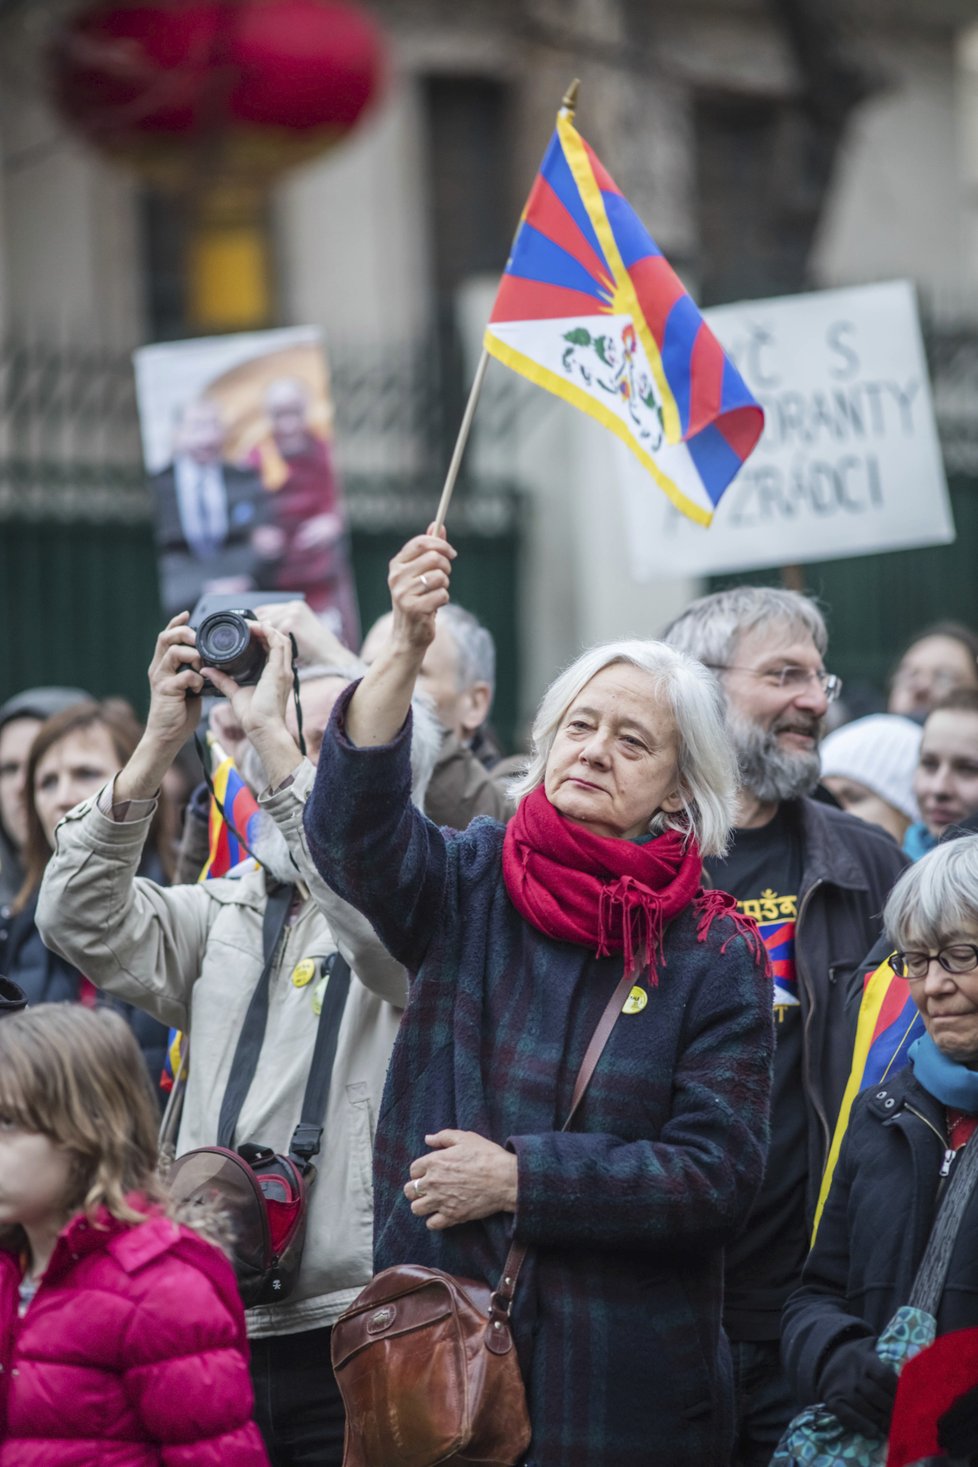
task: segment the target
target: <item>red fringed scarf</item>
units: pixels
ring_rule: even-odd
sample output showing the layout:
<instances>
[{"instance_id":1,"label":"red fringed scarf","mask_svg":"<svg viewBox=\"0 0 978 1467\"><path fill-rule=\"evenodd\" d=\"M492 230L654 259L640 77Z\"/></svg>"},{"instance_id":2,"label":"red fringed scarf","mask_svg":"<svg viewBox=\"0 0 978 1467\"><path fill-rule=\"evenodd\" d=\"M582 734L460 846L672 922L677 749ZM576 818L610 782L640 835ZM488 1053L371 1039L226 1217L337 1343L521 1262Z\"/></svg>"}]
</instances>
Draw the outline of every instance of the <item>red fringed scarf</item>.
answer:
<instances>
[{"instance_id":1,"label":"red fringed scarf","mask_svg":"<svg viewBox=\"0 0 978 1467\"><path fill-rule=\"evenodd\" d=\"M701 858L695 841L671 830L645 844L599 836L562 816L553 806L541 785L524 798L507 826L502 855L503 876L510 899L523 917L547 936L593 948L596 958L622 951L627 971L647 970L651 986L658 984L657 964L664 964L662 945L667 924L695 899L698 910L697 941L704 941L715 916L733 916L731 938L740 930L751 940L757 961L762 950L755 923L738 915L734 898L717 891L701 891Z\"/></svg>"}]
</instances>

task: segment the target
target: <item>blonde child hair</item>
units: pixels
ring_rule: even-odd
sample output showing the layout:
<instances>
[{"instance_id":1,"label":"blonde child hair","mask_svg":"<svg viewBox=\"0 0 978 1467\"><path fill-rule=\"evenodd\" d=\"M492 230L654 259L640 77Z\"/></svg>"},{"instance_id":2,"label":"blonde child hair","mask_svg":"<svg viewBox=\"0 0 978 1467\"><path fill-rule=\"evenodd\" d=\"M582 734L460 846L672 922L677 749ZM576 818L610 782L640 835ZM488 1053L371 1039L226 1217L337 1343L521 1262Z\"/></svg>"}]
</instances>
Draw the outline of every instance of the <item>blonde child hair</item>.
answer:
<instances>
[{"instance_id":1,"label":"blonde child hair","mask_svg":"<svg viewBox=\"0 0 978 1467\"><path fill-rule=\"evenodd\" d=\"M0 1115L23 1129L43 1134L70 1155L72 1179L65 1202L66 1214L82 1211L92 1220L102 1208L122 1222L142 1223L146 1216L126 1200L130 1193L169 1212L166 1194L156 1174L158 1111L140 1049L123 1017L107 1008L89 1009L76 1004L43 1004L3 1018L0 1024ZM17 1225L0 1226L0 1243L8 1242Z\"/></svg>"}]
</instances>

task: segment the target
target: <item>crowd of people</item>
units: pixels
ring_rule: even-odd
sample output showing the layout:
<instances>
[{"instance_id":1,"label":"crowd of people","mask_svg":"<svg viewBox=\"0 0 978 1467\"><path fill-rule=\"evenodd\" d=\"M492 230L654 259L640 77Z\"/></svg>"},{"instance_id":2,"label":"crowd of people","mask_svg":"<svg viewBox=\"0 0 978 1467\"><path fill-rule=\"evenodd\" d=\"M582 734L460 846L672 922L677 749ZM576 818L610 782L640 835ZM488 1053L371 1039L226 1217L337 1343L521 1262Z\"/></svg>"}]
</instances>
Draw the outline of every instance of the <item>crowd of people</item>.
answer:
<instances>
[{"instance_id":1,"label":"crowd of people","mask_svg":"<svg viewBox=\"0 0 978 1467\"><path fill-rule=\"evenodd\" d=\"M887 708L846 721L821 609L788 589L742 587L701 597L653 639L613 642L582 653L542 695L527 754L504 757L490 724L496 664L491 634L449 597L455 549L434 529L407 542L390 564L391 609L353 653L301 599L255 607L264 671L247 687L201 660L187 611L170 618L152 653L145 725L125 702L66 687L26 689L0 706L0 1464L342 1464L348 1422L333 1329L377 1271L408 1263L496 1286L514 1244L524 1258L506 1303L531 1421L524 1467L754 1467L810 1461L791 1444L812 1408L882 1451L899 1398L891 1320L918 1297L916 1280L941 1218L942 1285L933 1298L931 1336L978 1328L978 1253L968 1226L978 1213L964 1164L978 1109L978 638L951 622L927 629L896 659ZM220 1208L179 1203L158 1160L162 1076L176 1031L190 1041L163 1124L178 1158L204 1147L291 1154L330 996L345 971L300 1264L289 1291L245 1308L235 1281L235 1236ZM896 994L909 993L923 1027L908 1055L843 1113L866 977L886 959ZM258 807L238 866L207 878L209 791L197 789L188 744L204 722L250 788ZM978 1463L978 1378L938 1415L936 1441L949 1459ZM819 1193L831 1151L834 1171L812 1244Z\"/></svg>"}]
</instances>

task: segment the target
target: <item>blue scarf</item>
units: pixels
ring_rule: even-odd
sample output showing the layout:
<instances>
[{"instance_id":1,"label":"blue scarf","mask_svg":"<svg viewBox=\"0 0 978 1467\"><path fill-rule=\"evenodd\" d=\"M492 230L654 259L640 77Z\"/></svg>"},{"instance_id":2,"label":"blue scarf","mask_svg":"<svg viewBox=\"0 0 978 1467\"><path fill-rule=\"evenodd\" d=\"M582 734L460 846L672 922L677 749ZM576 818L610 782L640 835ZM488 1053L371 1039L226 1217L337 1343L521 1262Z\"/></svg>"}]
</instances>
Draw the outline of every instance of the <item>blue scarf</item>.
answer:
<instances>
[{"instance_id":1,"label":"blue scarf","mask_svg":"<svg viewBox=\"0 0 978 1467\"><path fill-rule=\"evenodd\" d=\"M925 1033L909 1047L908 1056L917 1079L925 1089L944 1105L971 1115L978 1115L978 1073L947 1057L936 1045L930 1035Z\"/></svg>"},{"instance_id":2,"label":"blue scarf","mask_svg":"<svg viewBox=\"0 0 978 1467\"><path fill-rule=\"evenodd\" d=\"M909 826L904 836L903 851L914 863L938 845L937 839L930 832L924 822L916 822Z\"/></svg>"}]
</instances>

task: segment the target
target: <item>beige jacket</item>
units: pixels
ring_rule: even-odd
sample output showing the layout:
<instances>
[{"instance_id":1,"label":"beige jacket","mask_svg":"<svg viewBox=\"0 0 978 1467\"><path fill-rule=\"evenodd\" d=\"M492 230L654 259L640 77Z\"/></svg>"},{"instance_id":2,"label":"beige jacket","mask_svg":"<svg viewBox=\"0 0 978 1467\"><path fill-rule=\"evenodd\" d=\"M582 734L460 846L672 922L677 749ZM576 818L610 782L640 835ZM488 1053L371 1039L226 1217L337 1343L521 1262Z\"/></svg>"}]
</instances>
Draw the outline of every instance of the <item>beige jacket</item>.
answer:
<instances>
[{"instance_id":1,"label":"beige jacket","mask_svg":"<svg viewBox=\"0 0 978 1467\"><path fill-rule=\"evenodd\" d=\"M504 776L498 779L494 771L487 770L472 751L446 730L424 800L424 810L435 824L463 831L478 815L487 815L505 824L513 813L515 806L509 797ZM511 773L512 760L506 760L507 774Z\"/></svg>"},{"instance_id":2,"label":"beige jacket","mask_svg":"<svg viewBox=\"0 0 978 1467\"><path fill-rule=\"evenodd\" d=\"M389 957L365 920L329 891L314 870L304 843L301 816L315 772L306 760L290 786L262 799L288 841L310 893L285 935L270 986L267 1030L256 1073L241 1111L236 1137L285 1151L297 1122L317 1029L312 1003L315 982L299 987L291 980L301 959L329 955L339 946L354 972L341 1027L299 1280L288 1302L248 1310L249 1331L255 1335L290 1333L332 1323L372 1275L372 1139L389 1057L407 992L404 970ZM176 1153L215 1143L219 1113L240 1029L263 965L264 873L254 869L239 877L165 889L135 874L151 817L113 821L91 798L62 820L40 894L36 921L46 943L90 976L95 984L191 1035L191 1064Z\"/></svg>"}]
</instances>

